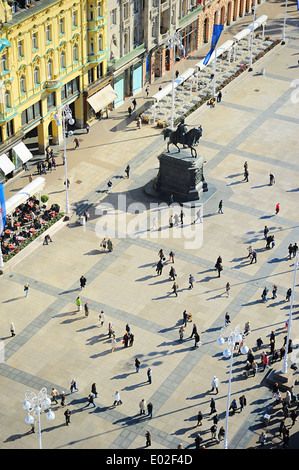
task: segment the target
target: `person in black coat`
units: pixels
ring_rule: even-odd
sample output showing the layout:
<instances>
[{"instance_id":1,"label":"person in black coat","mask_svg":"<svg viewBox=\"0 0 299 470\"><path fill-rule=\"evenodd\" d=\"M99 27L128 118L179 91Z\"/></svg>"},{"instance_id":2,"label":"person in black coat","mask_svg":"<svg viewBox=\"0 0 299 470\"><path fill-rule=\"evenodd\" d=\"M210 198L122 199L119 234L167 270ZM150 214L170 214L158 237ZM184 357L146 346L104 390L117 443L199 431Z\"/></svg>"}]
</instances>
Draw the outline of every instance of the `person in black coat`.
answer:
<instances>
[{"instance_id":1,"label":"person in black coat","mask_svg":"<svg viewBox=\"0 0 299 470\"><path fill-rule=\"evenodd\" d=\"M190 336L190 338L191 338L198 333L196 324L193 324L193 327L192 332Z\"/></svg>"}]
</instances>

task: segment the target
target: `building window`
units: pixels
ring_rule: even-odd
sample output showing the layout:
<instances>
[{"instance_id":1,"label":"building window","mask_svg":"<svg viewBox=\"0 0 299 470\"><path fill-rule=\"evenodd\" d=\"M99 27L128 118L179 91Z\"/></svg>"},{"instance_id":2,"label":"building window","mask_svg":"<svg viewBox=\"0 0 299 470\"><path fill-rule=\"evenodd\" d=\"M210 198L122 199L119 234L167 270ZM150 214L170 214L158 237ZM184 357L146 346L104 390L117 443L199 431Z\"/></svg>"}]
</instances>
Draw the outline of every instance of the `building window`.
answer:
<instances>
[{"instance_id":1,"label":"building window","mask_svg":"<svg viewBox=\"0 0 299 470\"><path fill-rule=\"evenodd\" d=\"M138 0L134 0L134 13L137 13L138 11Z\"/></svg>"},{"instance_id":2,"label":"building window","mask_svg":"<svg viewBox=\"0 0 299 470\"><path fill-rule=\"evenodd\" d=\"M27 93L26 92L26 86L25 77L23 74L20 78L20 90L21 94Z\"/></svg>"},{"instance_id":3,"label":"building window","mask_svg":"<svg viewBox=\"0 0 299 470\"><path fill-rule=\"evenodd\" d=\"M98 18L102 17L102 2L98 2L97 6L98 14Z\"/></svg>"},{"instance_id":4,"label":"building window","mask_svg":"<svg viewBox=\"0 0 299 470\"><path fill-rule=\"evenodd\" d=\"M103 75L103 62L101 62L97 67L97 79L101 78Z\"/></svg>"},{"instance_id":5,"label":"building window","mask_svg":"<svg viewBox=\"0 0 299 470\"><path fill-rule=\"evenodd\" d=\"M18 41L18 55L19 59L23 57L24 57L23 50L23 41L21 40L22 41Z\"/></svg>"},{"instance_id":6,"label":"building window","mask_svg":"<svg viewBox=\"0 0 299 470\"><path fill-rule=\"evenodd\" d=\"M51 25L47 25L46 28L46 41L49 42L52 40L51 29Z\"/></svg>"},{"instance_id":7,"label":"building window","mask_svg":"<svg viewBox=\"0 0 299 470\"><path fill-rule=\"evenodd\" d=\"M76 43L73 47L73 61L77 61L78 59L78 46Z\"/></svg>"},{"instance_id":8,"label":"building window","mask_svg":"<svg viewBox=\"0 0 299 470\"><path fill-rule=\"evenodd\" d=\"M21 123L23 126L27 124L33 120L41 116L41 103L39 100L38 102L28 108L21 113Z\"/></svg>"},{"instance_id":9,"label":"building window","mask_svg":"<svg viewBox=\"0 0 299 470\"><path fill-rule=\"evenodd\" d=\"M93 21L94 17L93 8L92 10L93 6L91 4L91 7L89 8L91 8L89 12L89 20L92 21Z\"/></svg>"},{"instance_id":10,"label":"building window","mask_svg":"<svg viewBox=\"0 0 299 470\"><path fill-rule=\"evenodd\" d=\"M90 44L89 49L89 53L90 55L94 55L94 43L92 38Z\"/></svg>"},{"instance_id":11,"label":"building window","mask_svg":"<svg viewBox=\"0 0 299 470\"><path fill-rule=\"evenodd\" d=\"M102 35L100 35L98 41L98 46L99 52L103 51L103 39Z\"/></svg>"},{"instance_id":12,"label":"building window","mask_svg":"<svg viewBox=\"0 0 299 470\"><path fill-rule=\"evenodd\" d=\"M52 79L53 75L53 64L51 59L50 58L47 62L47 77L48 79Z\"/></svg>"},{"instance_id":13,"label":"building window","mask_svg":"<svg viewBox=\"0 0 299 470\"><path fill-rule=\"evenodd\" d=\"M37 32L33 33L32 38L32 44L33 50L36 50L38 47L37 33L35 33Z\"/></svg>"},{"instance_id":14,"label":"building window","mask_svg":"<svg viewBox=\"0 0 299 470\"><path fill-rule=\"evenodd\" d=\"M65 53L66 52L62 51L60 57L60 63L61 69L62 69L66 68Z\"/></svg>"},{"instance_id":15,"label":"building window","mask_svg":"<svg viewBox=\"0 0 299 470\"><path fill-rule=\"evenodd\" d=\"M2 72L4 72L8 70L7 63L7 58L6 54L3 54L1 57L1 64Z\"/></svg>"},{"instance_id":16,"label":"building window","mask_svg":"<svg viewBox=\"0 0 299 470\"><path fill-rule=\"evenodd\" d=\"M40 80L39 69L40 68L36 67L34 69L34 85L36 86L40 84Z\"/></svg>"},{"instance_id":17,"label":"building window","mask_svg":"<svg viewBox=\"0 0 299 470\"><path fill-rule=\"evenodd\" d=\"M128 18L129 16L129 4L127 3L125 4L124 4L123 8L123 12L124 20Z\"/></svg>"},{"instance_id":18,"label":"building window","mask_svg":"<svg viewBox=\"0 0 299 470\"><path fill-rule=\"evenodd\" d=\"M94 69L92 68L93 69L89 69L88 72L88 84L91 84L94 80Z\"/></svg>"},{"instance_id":19,"label":"building window","mask_svg":"<svg viewBox=\"0 0 299 470\"><path fill-rule=\"evenodd\" d=\"M65 19L61 18L59 20L59 29L60 35L64 34L65 33L64 28L64 20Z\"/></svg>"},{"instance_id":20,"label":"building window","mask_svg":"<svg viewBox=\"0 0 299 470\"><path fill-rule=\"evenodd\" d=\"M9 90L6 90L4 96L5 109L11 108L10 94Z\"/></svg>"},{"instance_id":21,"label":"building window","mask_svg":"<svg viewBox=\"0 0 299 470\"><path fill-rule=\"evenodd\" d=\"M62 87L61 92L61 101L62 101L68 98L69 96L74 94L79 91L79 77L76 77L76 78L72 80Z\"/></svg>"},{"instance_id":22,"label":"building window","mask_svg":"<svg viewBox=\"0 0 299 470\"><path fill-rule=\"evenodd\" d=\"M11 137L14 133L14 131L13 120L9 120L11 121L7 122L6 127L6 131L7 137Z\"/></svg>"},{"instance_id":23,"label":"building window","mask_svg":"<svg viewBox=\"0 0 299 470\"><path fill-rule=\"evenodd\" d=\"M77 11L73 11L72 16L73 27L77 27Z\"/></svg>"},{"instance_id":24,"label":"building window","mask_svg":"<svg viewBox=\"0 0 299 470\"><path fill-rule=\"evenodd\" d=\"M49 110L53 107L54 107L56 102L55 97L55 92L53 92L49 94L47 98L47 109Z\"/></svg>"},{"instance_id":25,"label":"building window","mask_svg":"<svg viewBox=\"0 0 299 470\"><path fill-rule=\"evenodd\" d=\"M116 25L117 21L117 10L115 9L114 8L111 12L111 25Z\"/></svg>"}]
</instances>

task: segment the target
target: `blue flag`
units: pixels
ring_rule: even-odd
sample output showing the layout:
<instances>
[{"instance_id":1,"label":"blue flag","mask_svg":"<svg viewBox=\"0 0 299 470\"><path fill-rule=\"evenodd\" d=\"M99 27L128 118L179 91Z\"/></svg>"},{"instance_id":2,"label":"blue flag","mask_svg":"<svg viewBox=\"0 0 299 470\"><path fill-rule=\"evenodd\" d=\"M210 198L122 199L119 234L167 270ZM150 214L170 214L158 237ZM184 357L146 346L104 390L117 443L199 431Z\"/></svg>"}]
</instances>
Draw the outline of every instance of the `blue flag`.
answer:
<instances>
[{"instance_id":1,"label":"blue flag","mask_svg":"<svg viewBox=\"0 0 299 470\"><path fill-rule=\"evenodd\" d=\"M4 189L3 184L0 184L0 235L1 237L4 230L6 222L6 206L4 193Z\"/></svg>"},{"instance_id":2,"label":"blue flag","mask_svg":"<svg viewBox=\"0 0 299 470\"><path fill-rule=\"evenodd\" d=\"M299 0L297 0L297 12L299 9Z\"/></svg>"},{"instance_id":3,"label":"blue flag","mask_svg":"<svg viewBox=\"0 0 299 470\"><path fill-rule=\"evenodd\" d=\"M214 24L213 29L213 33L211 45L211 48L209 52L206 56L203 63L205 66L209 62L210 58L216 47L217 43L219 39L223 29L223 25L218 25Z\"/></svg>"}]
</instances>

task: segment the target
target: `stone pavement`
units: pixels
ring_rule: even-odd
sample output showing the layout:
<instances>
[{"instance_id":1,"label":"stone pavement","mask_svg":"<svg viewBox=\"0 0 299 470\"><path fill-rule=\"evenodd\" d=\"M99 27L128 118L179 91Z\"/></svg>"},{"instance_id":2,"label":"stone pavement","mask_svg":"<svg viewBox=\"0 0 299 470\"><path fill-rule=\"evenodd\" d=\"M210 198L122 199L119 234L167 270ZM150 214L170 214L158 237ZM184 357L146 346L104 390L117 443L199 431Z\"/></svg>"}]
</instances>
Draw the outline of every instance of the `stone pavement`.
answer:
<instances>
[{"instance_id":1,"label":"stone pavement","mask_svg":"<svg viewBox=\"0 0 299 470\"><path fill-rule=\"evenodd\" d=\"M297 154L298 104L292 83L298 76L298 17L292 4L287 25L287 44L278 46L255 67L265 66L267 75L243 74L224 92L223 101L213 109L204 106L187 118L187 123L193 125L202 123L204 132L197 151L208 160L204 169L207 182L217 190L204 203L204 224L191 227L192 218L187 216L183 228L175 226L172 234L167 229L167 209L160 210L161 231L148 231L147 225L135 226L133 210L125 214L132 230L138 230L140 237L123 237L123 225L114 238L114 252L108 253L100 251L98 232L101 220L95 206L108 202L117 207L118 196L126 196L128 203L137 202L145 204L142 220L145 225L153 213L148 204L155 201L144 194L143 186L157 171L157 156L165 147L161 133L155 128L144 126L140 129L126 119L126 105L111 113L110 118L94 124L89 135L81 134L80 149L68 151L71 208L78 214L88 206L92 217L84 227L76 224L77 214L73 215L68 226L55 233L53 244L39 248L0 280L2 314L0 318L1 337L5 361L0 366L2 406L0 417L1 447L7 449L35 449L38 445L37 436L29 434L22 405L27 388L37 393L44 385L50 394L52 386L67 393L67 405L72 410L71 426L65 427L62 407L54 405L56 419L50 423L42 416L42 440L44 449L142 449L145 445L145 431L151 429L153 449L175 449L181 441L184 448L194 449L197 413L200 409L205 416L200 431L207 448L219 449L223 446L211 440L209 406L211 396L215 396L220 426L224 425L228 383L229 364L222 356L223 348L217 344L226 311L230 314L233 326L250 321L252 329L246 344L254 349L257 337L262 336L267 352L270 332L274 329L279 349L286 333L284 326L289 313L289 304L284 301L286 290L293 285L294 261L287 258L287 246L298 240L298 165L293 156ZM266 381L267 371L259 370L255 377L244 378L245 357L235 355L231 395L237 399L244 393L247 399L246 408L229 419L229 449L256 448L264 412L272 410L273 398ZM179 292L177 298L172 295L168 261L161 277L156 277L155 267L160 247L167 254L174 249ZM46 192L51 202L58 202L64 207L64 168L60 166L52 174L46 175ZM202 344L199 349L193 349L194 339L189 339L191 324L187 326L184 341L180 344L178 331L184 309L191 312L200 331ZM282 23L283 9L273 3L259 7L275 11L269 27L278 33ZM273 283L278 284L278 298L262 305L260 297L264 285L271 291ZM270 447L281 447L281 439L274 435L282 413L279 409L268 432L271 437ZM135 336L134 346L124 349L121 343L126 323L130 324ZM142 398L154 405L153 420L139 415L139 403ZM266 251L262 231L266 224L275 236L276 247ZM113 354L107 334L109 320L114 323L119 348ZM96 408L84 408L93 381L97 383L98 393ZM75 300L78 295L91 306L89 318L76 311ZM23 175L5 188L7 196L24 186L27 176ZM292 325L292 340L298 338L298 293L295 292L294 321ZM258 250L258 262L250 266L246 258L249 243ZM213 266L219 253L223 257L224 270L219 280ZM203 244L187 248L186 233L198 241L203 233ZM220 379L219 395L210 392L213 375ZM113 407L113 394L118 389L124 404ZM247 159L249 168L249 183L243 182L243 164ZM79 391L70 395L69 388L72 377L77 379ZM299 423L292 427L290 447L294 445ZM84 273L88 285L79 292L79 278ZM102 309L106 315L104 328L99 326L98 315ZM148 385L146 373L148 366L153 369L153 383ZM195 278L194 290L188 290L188 277L191 272ZM114 182L113 192L107 195L105 190L108 179ZM123 178L126 164L132 165L130 179ZM276 185L269 187L269 171L276 175ZM142 362L138 375L133 364L137 355ZM9 329L12 320L16 326L16 336L11 339ZM224 200L224 215L217 213L219 199ZM23 286L28 281L30 286L29 298L24 297ZM231 283L230 297L224 293L227 280ZM277 201L281 207L280 215L274 215ZM107 213L110 227L113 220Z\"/></svg>"}]
</instances>

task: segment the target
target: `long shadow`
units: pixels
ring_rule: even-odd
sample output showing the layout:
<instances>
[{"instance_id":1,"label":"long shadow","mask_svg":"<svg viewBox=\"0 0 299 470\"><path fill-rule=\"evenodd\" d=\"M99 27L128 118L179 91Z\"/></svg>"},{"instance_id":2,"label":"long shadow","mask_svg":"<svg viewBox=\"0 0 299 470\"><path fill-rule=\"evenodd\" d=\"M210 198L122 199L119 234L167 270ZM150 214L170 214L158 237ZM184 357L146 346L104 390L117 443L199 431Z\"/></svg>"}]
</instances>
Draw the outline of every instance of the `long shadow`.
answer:
<instances>
[{"instance_id":1,"label":"long shadow","mask_svg":"<svg viewBox=\"0 0 299 470\"><path fill-rule=\"evenodd\" d=\"M3 303L9 303L23 298L26 296L22 295L24 296L21 296L9 299L2 302Z\"/></svg>"}]
</instances>

